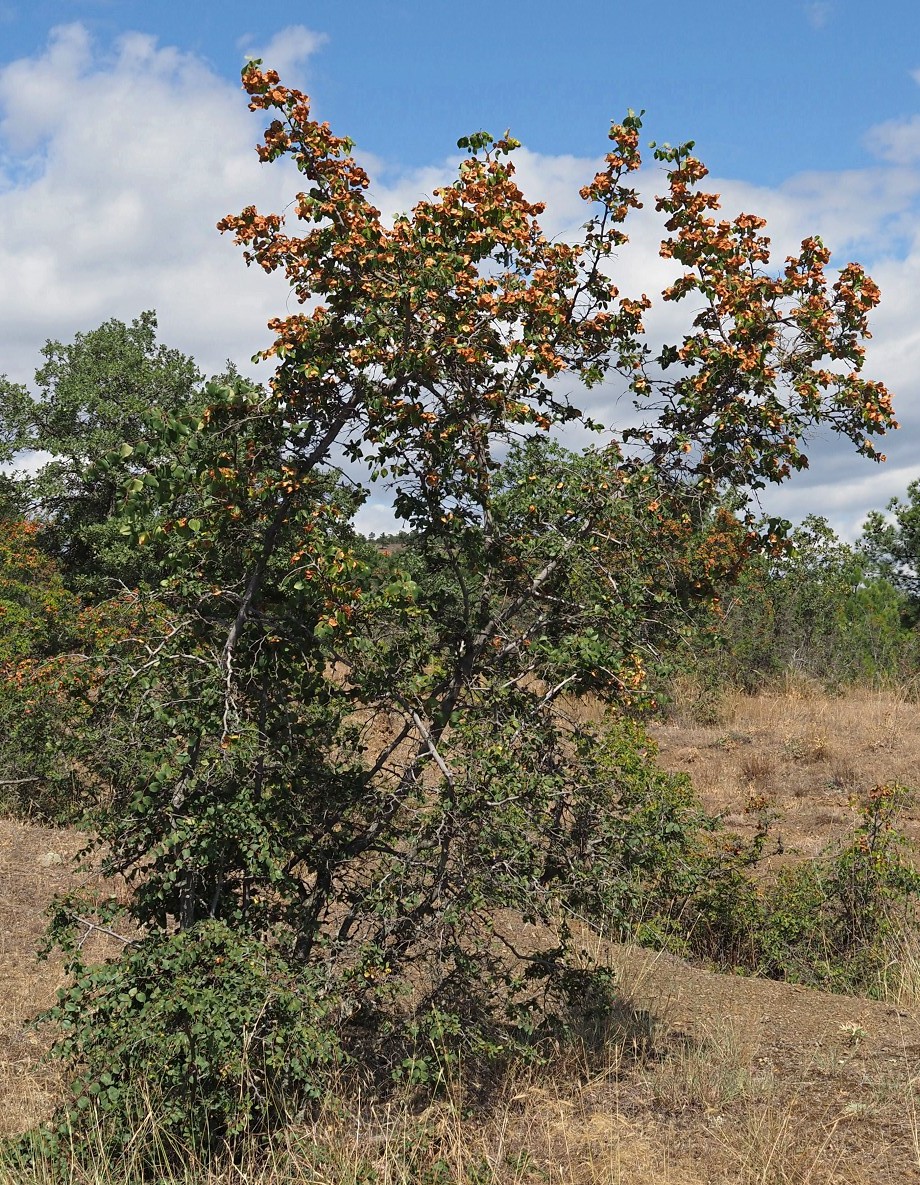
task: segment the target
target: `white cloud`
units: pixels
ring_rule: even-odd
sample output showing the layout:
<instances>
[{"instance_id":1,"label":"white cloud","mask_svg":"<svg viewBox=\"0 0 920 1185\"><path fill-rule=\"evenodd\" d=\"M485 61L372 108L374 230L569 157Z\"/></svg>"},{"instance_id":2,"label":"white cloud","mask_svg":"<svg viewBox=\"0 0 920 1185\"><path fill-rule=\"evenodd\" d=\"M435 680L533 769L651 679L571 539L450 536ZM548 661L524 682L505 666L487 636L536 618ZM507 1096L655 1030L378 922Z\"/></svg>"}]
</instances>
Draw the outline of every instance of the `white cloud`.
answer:
<instances>
[{"instance_id":1,"label":"white cloud","mask_svg":"<svg viewBox=\"0 0 920 1185\"><path fill-rule=\"evenodd\" d=\"M162 338L195 354L208 370L218 369L228 356L244 360L269 339L264 323L286 299L283 284L244 267L238 250L214 229L219 218L252 202L276 209L291 197L291 175L283 169L260 167L252 148L260 133L237 86L219 78L200 60L135 33L124 37L102 59L83 27L72 25L55 30L44 53L0 68L0 269L5 279L0 291L0 370L22 382L38 362L37 349L47 337L68 337L113 315L128 319L147 307L159 309Z\"/></svg>"},{"instance_id":2,"label":"white cloud","mask_svg":"<svg viewBox=\"0 0 920 1185\"><path fill-rule=\"evenodd\" d=\"M872 129L866 139L867 147L879 158L899 165L913 165L920 162L920 116L916 115L908 118L886 121Z\"/></svg>"},{"instance_id":3,"label":"white cloud","mask_svg":"<svg viewBox=\"0 0 920 1185\"><path fill-rule=\"evenodd\" d=\"M879 158L897 165L910 166L920 163L920 113L911 116L892 119L881 123L870 129L865 138L865 144L869 151ZM920 68L911 71L911 78L920 86Z\"/></svg>"},{"instance_id":4,"label":"white cloud","mask_svg":"<svg viewBox=\"0 0 920 1185\"><path fill-rule=\"evenodd\" d=\"M297 189L297 175L283 166L261 167L252 148L261 131L236 83L217 76L202 60L136 33L124 37L105 53L78 24L56 29L43 53L0 67L0 370L28 382L46 338L66 339L113 316L128 320L146 308L157 308L162 341L192 353L207 372L218 371L228 357L241 364L270 338L264 323L291 305L284 281L244 267L238 249L214 230L219 217L253 203L265 210L283 210ZM915 308L920 272L920 160L901 148L891 163L842 174L801 173L775 189L715 178L710 187L723 193L726 216L745 210L767 216L779 260L807 234L820 232L841 263L852 255L865 261L884 292L866 372L892 386L904 429L890 440L891 465L879 469L856 459L850 449L825 438L812 451L813 469L764 499L765 506L796 519L809 512L827 513L846 530L916 476L920 451L920 321ZM577 189L593 176L599 162L567 156L545 157L524 148L516 154L518 177L527 196L549 201L544 223L549 235L574 235L588 214ZM623 293L655 295L671 276L673 266L657 255L661 230L652 195L664 186L660 168L651 165L639 175L647 204L630 219L630 243L613 263ZM373 197L386 213L408 209L454 175L457 157L403 173L368 155L361 160L387 183L374 185ZM321 42L319 36L297 26L279 34L262 49L267 64L303 63ZM660 338L678 335L685 315L680 307L660 305L649 324ZM591 392L591 408L622 416L615 389ZM377 504L368 510L376 530L386 527ZM893 142L885 124L873 134L878 145Z\"/></svg>"},{"instance_id":5,"label":"white cloud","mask_svg":"<svg viewBox=\"0 0 920 1185\"><path fill-rule=\"evenodd\" d=\"M252 43L252 39L248 35L240 39L238 43L243 53L244 59L261 59L265 68L275 69L288 84L312 55L329 40L325 34L315 32L301 25L294 25L277 32L263 47Z\"/></svg>"},{"instance_id":6,"label":"white cloud","mask_svg":"<svg viewBox=\"0 0 920 1185\"><path fill-rule=\"evenodd\" d=\"M897 466L891 464L878 468L861 464L854 458L847 471L834 478L813 481L807 488L807 496L803 494L803 489L794 481L770 491L763 500L764 510L797 523L809 512L827 517L841 536L848 541L855 541L865 523L868 511L872 509L883 510L893 496L903 497L909 483L920 477L920 464Z\"/></svg>"}]
</instances>

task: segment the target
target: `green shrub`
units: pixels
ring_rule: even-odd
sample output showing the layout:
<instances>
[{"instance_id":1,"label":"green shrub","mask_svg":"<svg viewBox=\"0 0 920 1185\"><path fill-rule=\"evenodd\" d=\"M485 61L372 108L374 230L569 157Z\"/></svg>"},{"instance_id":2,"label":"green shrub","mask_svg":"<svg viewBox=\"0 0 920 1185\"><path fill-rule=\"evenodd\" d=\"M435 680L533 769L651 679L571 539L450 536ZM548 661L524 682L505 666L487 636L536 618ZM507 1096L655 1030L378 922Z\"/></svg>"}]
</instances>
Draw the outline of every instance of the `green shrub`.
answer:
<instances>
[{"instance_id":1,"label":"green shrub","mask_svg":"<svg viewBox=\"0 0 920 1185\"><path fill-rule=\"evenodd\" d=\"M74 964L75 975L47 1016L59 1029L53 1052L78 1069L69 1099L60 1110L45 1142L74 1149L87 1139L114 1148L127 1141L144 1161L143 1141L150 1140L150 1160L206 1153L215 1145L232 1148L275 1129L324 1093L331 1070L343 1060L330 1015L335 1003L324 995L317 972L294 971L280 952L214 921L168 936L156 935L131 944L122 960L91 967Z\"/></svg>"},{"instance_id":2,"label":"green shrub","mask_svg":"<svg viewBox=\"0 0 920 1185\"><path fill-rule=\"evenodd\" d=\"M859 805L860 820L848 842L821 858L783 867L771 879L753 874L751 857L728 863L696 899L686 949L728 968L840 992L871 995L879 989L891 939L914 915L920 887L920 875L909 858L909 843L895 824L909 792L901 786L876 787Z\"/></svg>"},{"instance_id":3,"label":"green shrub","mask_svg":"<svg viewBox=\"0 0 920 1185\"><path fill-rule=\"evenodd\" d=\"M110 639L79 702L92 718L66 738L84 776L103 877L124 877L134 890L126 908L139 935L120 963L80 969L52 1016L63 1028L55 1050L76 1076L76 1093L61 1122L68 1138L99 1128L111 1144L144 1138L138 1117L148 1107L175 1145L222 1146L267 1128L322 1090L334 1066L350 1052L375 1085L400 1074L430 1089L449 1071L542 1052L578 1023L600 1028L610 980L603 968L580 967L570 917L603 918L611 933L671 942L711 866L706 820L687 780L661 773L640 730L623 723L604 738L566 717L561 697L591 694L622 711L645 699L645 671L694 606L774 536L745 513L756 491L806 466L805 440L824 423L869 457L893 416L888 391L859 377L875 287L854 263L818 298L829 253L813 238L776 278L759 218L715 224L716 198L695 188L706 172L687 145L654 150L668 169L664 251L685 272L661 300L688 300L687 332L655 356L641 326L648 300L621 298L606 267L622 242L642 121L632 112L611 130L605 170L579 191L591 210L580 245L551 242L513 178L514 140L475 133L455 181L390 225L370 203L350 143L310 117L309 101L251 61L242 75L254 109L272 113L261 160L290 155L312 185L296 202L304 237L278 235L281 217L246 210L219 223L266 270L284 269L298 301L316 296L315 314L273 321L275 374L266 390L232 374L199 393L192 364L155 349L150 320L50 351L43 377L58 397L62 457L85 432L95 462L69 490L52 467L36 486L48 507L67 495L59 552L92 600L110 595L112 575L139 587L137 626ZM533 443L575 419L595 428L556 380L560 373L594 387L615 371L627 375L639 416L601 445L571 456ZM98 406L90 424L75 372L103 396L109 365L95 347L113 339L179 382L147 417L144 385L124 440L124 399ZM355 534L354 513L376 488L416 543L388 557ZM534 950L503 929L511 917L545 938ZM366 463L366 484L340 477L342 460ZM9 395L26 428L32 414L18 391ZM725 490L737 490L739 519L721 505Z\"/></svg>"}]
</instances>

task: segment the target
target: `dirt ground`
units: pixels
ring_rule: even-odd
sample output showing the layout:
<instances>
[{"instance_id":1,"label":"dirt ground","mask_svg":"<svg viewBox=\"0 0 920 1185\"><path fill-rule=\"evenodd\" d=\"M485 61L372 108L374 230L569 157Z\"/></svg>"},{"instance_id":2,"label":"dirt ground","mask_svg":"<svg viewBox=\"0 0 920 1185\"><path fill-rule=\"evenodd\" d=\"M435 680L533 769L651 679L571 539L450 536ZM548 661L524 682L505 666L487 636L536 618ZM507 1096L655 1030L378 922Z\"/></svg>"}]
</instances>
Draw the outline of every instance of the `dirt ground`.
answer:
<instances>
[{"instance_id":1,"label":"dirt ground","mask_svg":"<svg viewBox=\"0 0 920 1185\"><path fill-rule=\"evenodd\" d=\"M920 1182L920 989L881 1002L833 996L778 983L714 974L669 957L620 946L610 950L626 999L620 1030L599 1064L577 1066L518 1084L497 1116L471 1123L454 1142L468 1156L475 1145L488 1163L508 1166L494 1180L527 1183L658 1185L893 1183ZM788 851L814 856L853 824L853 794L891 780L920 787L920 712L893 694L861 692L838 699L800 691L731 700L717 724L697 725L689 713L655 728L665 766L690 772L708 807L724 812L730 825L749 826L746 808L752 792L768 797L781 816L778 827ZM50 1113L61 1085L42 1059L45 1037L28 1027L29 1017L52 1001L62 973L60 963L35 961L49 899L78 880L70 862L83 841L76 834L0 819L0 1134L16 1134ZM905 830L920 841L920 812L914 805L905 816ZM106 954L105 939L96 937L98 954Z\"/></svg>"}]
</instances>

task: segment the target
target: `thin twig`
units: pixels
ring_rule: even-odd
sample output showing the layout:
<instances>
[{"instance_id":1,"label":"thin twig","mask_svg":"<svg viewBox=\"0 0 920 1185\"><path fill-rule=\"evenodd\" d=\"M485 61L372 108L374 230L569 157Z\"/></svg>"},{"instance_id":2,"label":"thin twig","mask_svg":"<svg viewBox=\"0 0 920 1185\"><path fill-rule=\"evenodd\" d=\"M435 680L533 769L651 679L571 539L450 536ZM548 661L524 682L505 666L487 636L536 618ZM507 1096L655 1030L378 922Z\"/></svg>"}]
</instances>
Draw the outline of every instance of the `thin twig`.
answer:
<instances>
[{"instance_id":1,"label":"thin twig","mask_svg":"<svg viewBox=\"0 0 920 1185\"><path fill-rule=\"evenodd\" d=\"M105 926L93 922L81 916L77 915L75 920L86 927L90 931L96 931L116 939L126 945L130 945L136 942L136 939L126 937Z\"/></svg>"}]
</instances>

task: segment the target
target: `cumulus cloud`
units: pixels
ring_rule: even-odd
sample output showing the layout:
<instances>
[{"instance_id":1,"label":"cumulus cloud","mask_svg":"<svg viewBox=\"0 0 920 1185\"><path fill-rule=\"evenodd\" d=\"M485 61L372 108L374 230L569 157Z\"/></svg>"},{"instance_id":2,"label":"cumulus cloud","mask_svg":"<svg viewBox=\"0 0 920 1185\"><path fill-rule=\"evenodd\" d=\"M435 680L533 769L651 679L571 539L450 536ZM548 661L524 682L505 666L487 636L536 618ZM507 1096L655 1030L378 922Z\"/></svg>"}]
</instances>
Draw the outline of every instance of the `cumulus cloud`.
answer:
<instances>
[{"instance_id":1,"label":"cumulus cloud","mask_svg":"<svg viewBox=\"0 0 920 1185\"><path fill-rule=\"evenodd\" d=\"M282 170L261 169L252 148L259 132L237 87L218 77L199 59L135 33L121 38L109 53L101 53L79 24L55 29L43 54L0 68L0 268L6 280L0 290L0 370L22 382L38 362L37 349L47 337L68 337L113 315L127 319L152 306L159 311L163 339L196 354L208 369L219 369L227 357L246 359L269 339L264 323L286 297L282 285L258 274L246 274L237 250L215 231L217 219L254 201L274 209L290 199L291 177Z\"/></svg>"},{"instance_id":2,"label":"cumulus cloud","mask_svg":"<svg viewBox=\"0 0 920 1185\"><path fill-rule=\"evenodd\" d=\"M881 159L897 165L912 166L920 163L920 114L886 121L871 128L865 139L865 144L869 151ZM920 68L911 72L912 79L920 86Z\"/></svg>"},{"instance_id":3,"label":"cumulus cloud","mask_svg":"<svg viewBox=\"0 0 920 1185\"><path fill-rule=\"evenodd\" d=\"M228 357L241 364L270 340L265 322L291 306L284 281L244 267L238 250L213 229L219 217L253 203L266 210L284 210L299 186L293 169L260 166L252 149L260 131L236 83L220 77L201 59L139 34L126 35L108 49L94 43L81 25L57 28L41 53L0 67L0 355L0 372L28 382L46 338L68 339L114 315L127 320L146 308L157 308L163 341L192 353L207 372L217 372ZM764 508L795 518L822 511L850 533L868 510L901 491L920 468L920 380L917 376L920 329L915 297L920 277L920 152L884 148L897 138L884 125L872 134L883 163L857 172L799 174L774 189L714 177L727 217L746 210L767 216L779 261L806 235L820 232L841 263L854 256L866 262L884 292L866 371L893 387L904 429L890 440L891 465L876 469L830 438L815 442L812 470L764 498ZM544 225L550 236L576 235L588 212L577 191L598 169L598 160L542 155L523 147L514 157L524 193L549 202ZM639 175L646 206L631 218L630 242L611 264L624 295L655 294L671 279L673 265L658 256L661 225L652 197L664 186L660 168L651 164ZM387 215L408 209L456 174L456 156L409 172L366 155L360 159L377 179L372 197ZM275 65L304 68L323 38L298 26L284 30L264 46L240 45ZM660 304L648 324L659 341L679 337L686 315L681 307ZM613 385L590 394L590 409L607 420L629 414L621 392ZM368 529L389 526L379 504L368 508ZM912 121L901 121L902 144L908 141Z\"/></svg>"},{"instance_id":4,"label":"cumulus cloud","mask_svg":"<svg viewBox=\"0 0 920 1185\"><path fill-rule=\"evenodd\" d=\"M915 116L887 121L873 128L867 138L867 147L881 159L905 166L914 165L920 162L920 116Z\"/></svg>"},{"instance_id":5,"label":"cumulus cloud","mask_svg":"<svg viewBox=\"0 0 920 1185\"><path fill-rule=\"evenodd\" d=\"M315 32L301 25L294 25L285 28L277 33L264 45L252 42L252 38L248 35L240 39L238 43L245 59L261 59L266 67L276 70L286 79L299 77L307 60L329 40L325 34Z\"/></svg>"}]
</instances>

